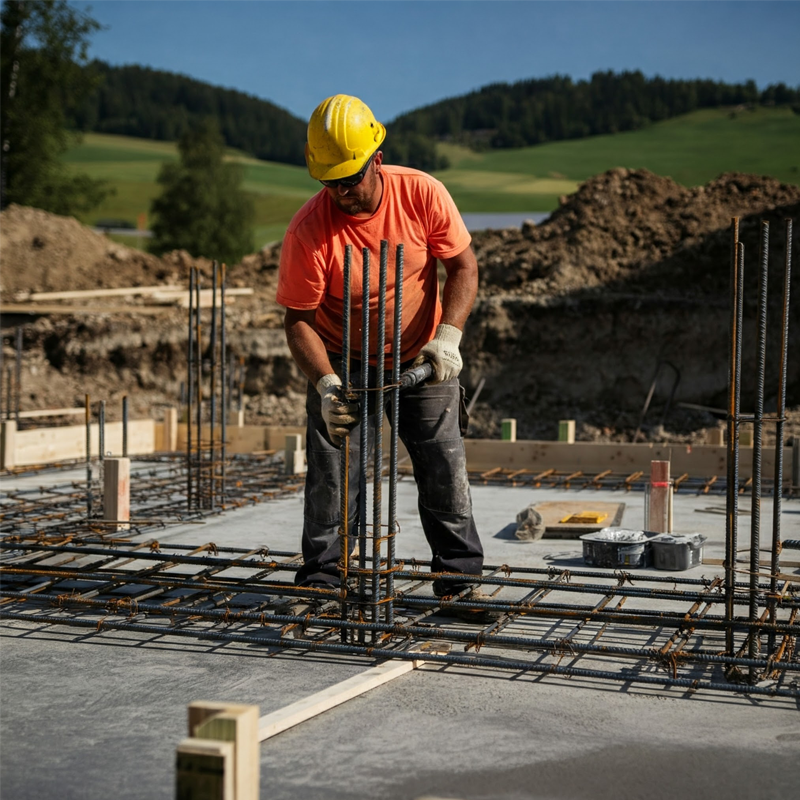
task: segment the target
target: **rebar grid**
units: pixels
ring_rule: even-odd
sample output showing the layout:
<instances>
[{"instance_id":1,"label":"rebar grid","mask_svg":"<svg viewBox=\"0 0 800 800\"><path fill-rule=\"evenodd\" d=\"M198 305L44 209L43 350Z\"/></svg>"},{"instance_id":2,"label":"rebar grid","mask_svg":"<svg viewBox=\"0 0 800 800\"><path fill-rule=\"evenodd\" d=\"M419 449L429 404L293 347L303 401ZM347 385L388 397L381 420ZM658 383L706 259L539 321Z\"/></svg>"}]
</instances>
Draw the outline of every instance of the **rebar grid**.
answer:
<instances>
[{"instance_id":1,"label":"rebar grid","mask_svg":"<svg viewBox=\"0 0 800 800\"><path fill-rule=\"evenodd\" d=\"M767 482L762 475L743 483L738 477L738 432L741 421L776 422L781 428L786 398L780 399L777 418L767 419L758 405L753 415L742 415L739 407L744 253L733 223L731 357L728 473L725 480L676 478L677 489L707 493L726 487L728 523L724 575L709 579L621 572L485 565L480 581L492 599L482 602L467 599L468 589L441 600L428 591L434 578L474 584L474 576L431 573L429 561L396 557L397 415L400 399L400 357L402 244L395 255L395 308L386 308L385 261L389 243L382 243L377 342L385 342L385 319L394 316L391 382L368 386L369 329L362 318L362 386L350 386L349 287L351 252L347 249L343 383L349 396L362 402L358 556L354 565L347 515L351 485L342 481L340 589L297 588L291 580L303 559L293 552L197 545L162 544L143 535L157 526L197 519L228 508L300 489L303 480L281 476L279 461L254 458L226 459L211 435L206 443L202 437L199 297L188 328L197 332L194 349L197 399L197 434L181 463L163 459L132 475L132 530L110 533L85 510L86 496L99 491L94 483L16 491L0 497L1 568L0 619L174 636L276 648L406 659L420 657L408 651L408 643L445 645L450 651L426 651L425 659L438 663L788 698L800 697L799 619L800 582L780 572L781 541L778 514L774 519L772 561L769 573L762 573L758 557L741 581L736 576L738 495L751 489L754 509ZM644 476L501 470L472 474L472 481L567 488L641 488ZM367 521L366 500L370 420L370 396L376 397L372 412L381 415L387 395L391 398L392 439L388 465L389 520L382 520L383 453L375 453L373 520ZM491 610L498 619L483 627L454 622L454 609ZM287 597L321 600L318 611L302 616L286 613ZM369 315L369 252L362 252L362 314ZM779 503L782 468L778 454L772 491ZM759 515L752 514L751 543L758 554ZM222 473L226 500L220 503L214 480ZM343 477L348 475L349 446L342 446ZM759 293L759 322L766 307L766 290ZM788 288L784 295L784 331L788 331ZM781 352L781 380L785 383L785 340ZM787 254L791 251L791 226L787 226ZM762 438L755 441L760 464Z\"/></svg>"}]
</instances>

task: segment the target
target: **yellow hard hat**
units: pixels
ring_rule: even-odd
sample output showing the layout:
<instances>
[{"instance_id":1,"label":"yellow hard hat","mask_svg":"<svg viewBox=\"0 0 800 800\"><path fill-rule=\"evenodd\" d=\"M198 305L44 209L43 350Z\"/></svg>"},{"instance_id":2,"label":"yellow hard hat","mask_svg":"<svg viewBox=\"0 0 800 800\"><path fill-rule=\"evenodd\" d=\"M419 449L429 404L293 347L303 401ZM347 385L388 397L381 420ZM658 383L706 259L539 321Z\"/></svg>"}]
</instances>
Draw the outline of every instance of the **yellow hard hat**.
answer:
<instances>
[{"instance_id":1,"label":"yellow hard hat","mask_svg":"<svg viewBox=\"0 0 800 800\"><path fill-rule=\"evenodd\" d=\"M353 96L338 94L323 101L314 111L309 120L305 153L310 176L317 180L335 180L357 174L384 140L386 133L385 127L376 120L371 110L359 99Z\"/></svg>"}]
</instances>

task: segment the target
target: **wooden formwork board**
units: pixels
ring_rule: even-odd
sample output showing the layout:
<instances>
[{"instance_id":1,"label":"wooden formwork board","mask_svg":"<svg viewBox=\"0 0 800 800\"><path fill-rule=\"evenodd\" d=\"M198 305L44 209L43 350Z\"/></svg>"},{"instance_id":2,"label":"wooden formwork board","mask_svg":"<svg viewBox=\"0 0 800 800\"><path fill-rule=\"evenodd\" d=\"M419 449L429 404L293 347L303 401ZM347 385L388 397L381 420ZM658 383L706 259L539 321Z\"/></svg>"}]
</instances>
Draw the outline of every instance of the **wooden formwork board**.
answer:
<instances>
[{"instance_id":1,"label":"wooden formwork board","mask_svg":"<svg viewBox=\"0 0 800 800\"><path fill-rule=\"evenodd\" d=\"M40 428L16 432L14 459L14 466L22 466L84 458L86 454L86 425L78 425L53 428ZM155 449L155 423L152 419L128 421L128 453L133 456L153 453ZM105 423L105 437L104 450L118 457L122 452L122 422ZM99 454L98 424L90 425L90 445L91 457L96 458Z\"/></svg>"},{"instance_id":2,"label":"wooden formwork board","mask_svg":"<svg viewBox=\"0 0 800 800\"><path fill-rule=\"evenodd\" d=\"M649 474L650 462L654 460L670 461L672 475L686 474L692 477L726 476L727 470L727 447L710 445L606 443L575 443L525 440L513 442L497 440L466 440L465 444L469 471L482 471L497 467L540 471L548 469L570 472L581 471L588 475L597 474L605 470L629 474L638 470ZM739 451L739 470L741 479L752 477L753 448L742 447ZM763 450L762 468L764 476L770 478L774 472L775 450L771 448ZM784 464L791 464L791 447L784 449Z\"/></svg>"}]
</instances>

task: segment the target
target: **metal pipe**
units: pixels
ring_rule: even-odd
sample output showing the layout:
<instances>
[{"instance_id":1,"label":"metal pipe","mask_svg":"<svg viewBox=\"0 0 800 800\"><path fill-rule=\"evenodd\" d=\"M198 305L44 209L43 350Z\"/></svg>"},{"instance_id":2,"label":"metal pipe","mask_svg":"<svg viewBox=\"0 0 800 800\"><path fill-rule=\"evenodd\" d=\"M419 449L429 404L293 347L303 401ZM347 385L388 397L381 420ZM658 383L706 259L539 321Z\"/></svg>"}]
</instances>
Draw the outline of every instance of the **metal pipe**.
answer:
<instances>
[{"instance_id":1,"label":"metal pipe","mask_svg":"<svg viewBox=\"0 0 800 800\"><path fill-rule=\"evenodd\" d=\"M749 611L750 619L754 620L758 617L759 600L757 589L757 577L760 566L760 515L761 511L764 397L766 366L767 304L769 246L769 222L761 220L759 289L757 311L757 363L753 431L753 446L751 514L750 561L750 588ZM760 649L760 641L756 636L751 634L748 646L750 657L754 657ZM751 672L751 681L755 678L755 674Z\"/></svg>"},{"instance_id":2,"label":"metal pipe","mask_svg":"<svg viewBox=\"0 0 800 800\"><path fill-rule=\"evenodd\" d=\"M21 373L23 340L22 327L17 327L16 332L16 362L15 366L16 370L15 389L15 417L17 425L19 427L20 417L21 389Z\"/></svg>"},{"instance_id":3,"label":"metal pipe","mask_svg":"<svg viewBox=\"0 0 800 800\"><path fill-rule=\"evenodd\" d=\"M375 438L373 468L373 518L372 579L372 606L371 621L377 623L379 619L379 605L381 601L381 578L382 508L383 435L385 350L386 328L385 320L388 259L388 240L381 240L380 247L379 282L376 354L376 377L375 394L376 398L374 422L375 426Z\"/></svg>"},{"instance_id":4,"label":"metal pipe","mask_svg":"<svg viewBox=\"0 0 800 800\"><path fill-rule=\"evenodd\" d=\"M193 497L192 420L192 400L194 389L193 348L194 350L193 327L195 280L195 267L190 267L188 331L188 345L187 360L188 374L187 411L186 419L187 423L186 454L187 482L187 511L191 510Z\"/></svg>"},{"instance_id":5,"label":"metal pipe","mask_svg":"<svg viewBox=\"0 0 800 800\"><path fill-rule=\"evenodd\" d=\"M346 434L340 448L340 549L339 568L340 590L340 618L346 621L348 613L347 593L349 570L350 547L349 530L349 474L350 452L350 435ZM350 391L350 331L352 246L348 244L345 248L343 267L342 345L342 358L341 375L343 391L348 398ZM342 641L347 642L347 631L342 628Z\"/></svg>"},{"instance_id":6,"label":"metal pipe","mask_svg":"<svg viewBox=\"0 0 800 800\"><path fill-rule=\"evenodd\" d=\"M387 598L385 615L387 624L394 625L394 577L396 550L396 536L398 531L397 518L397 495L399 436L399 419L400 379L402 355L402 305L403 289L404 245L400 243L396 245L395 264L393 322L392 331L392 379L391 402L391 427L389 481L388 535L386 576L386 592Z\"/></svg>"},{"instance_id":7,"label":"metal pipe","mask_svg":"<svg viewBox=\"0 0 800 800\"><path fill-rule=\"evenodd\" d=\"M128 430L129 408L129 403L128 396L124 395L122 399L122 457L127 458L128 456Z\"/></svg>"},{"instance_id":8,"label":"metal pipe","mask_svg":"<svg viewBox=\"0 0 800 800\"><path fill-rule=\"evenodd\" d=\"M227 353L226 326L226 266L223 262L221 266L221 279L220 283L221 301L220 307L221 321L220 364L221 373L220 381L221 445L220 449L221 461L221 470L220 497L221 503L224 507L226 496L226 456L227 418L226 375Z\"/></svg>"},{"instance_id":9,"label":"metal pipe","mask_svg":"<svg viewBox=\"0 0 800 800\"><path fill-rule=\"evenodd\" d=\"M363 265L362 270L361 345L361 390L360 419L359 478L358 506L359 510L359 567L358 588L359 618L361 618L366 600L366 575L367 517L367 480L369 441L369 375L370 319L370 251L365 246L362 250ZM364 632L359 631L359 641L364 642Z\"/></svg>"},{"instance_id":10,"label":"metal pipe","mask_svg":"<svg viewBox=\"0 0 800 800\"><path fill-rule=\"evenodd\" d=\"M212 264L212 296L210 342L210 442L208 471L209 475L209 499L210 507L214 507L215 498L216 458L215 426L216 410L216 360L217 338L217 306L216 302L218 289L218 265L215 259Z\"/></svg>"}]
</instances>

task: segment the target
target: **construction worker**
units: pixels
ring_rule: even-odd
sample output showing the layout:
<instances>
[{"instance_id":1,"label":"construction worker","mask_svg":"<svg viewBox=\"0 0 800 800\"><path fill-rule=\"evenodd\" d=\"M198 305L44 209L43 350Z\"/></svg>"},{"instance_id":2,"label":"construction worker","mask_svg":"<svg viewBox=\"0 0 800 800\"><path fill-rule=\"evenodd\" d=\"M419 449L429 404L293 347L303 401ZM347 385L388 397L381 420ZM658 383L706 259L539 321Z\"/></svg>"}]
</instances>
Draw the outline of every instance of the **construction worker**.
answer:
<instances>
[{"instance_id":1,"label":"construction worker","mask_svg":"<svg viewBox=\"0 0 800 800\"><path fill-rule=\"evenodd\" d=\"M285 328L289 349L300 369L309 379L307 398L307 469L302 547L304 562L295 579L300 586L338 587L340 476L339 445L358 420L358 404L345 400L341 379L343 266L346 244L358 255L364 246L377 255L381 239L404 245L401 353L403 369L427 359L434 369L430 380L402 394L398 433L411 458L419 493L418 506L423 529L432 551L432 571L481 575L483 553L472 512L463 439L467 422L464 394L457 377L463 365L459 350L462 331L478 291L478 269L469 234L449 193L437 179L414 169L385 165L380 147L387 133L366 105L356 97L340 94L326 99L311 113L305 154L309 173L324 187L296 213L286 232L281 253L276 302L286 307ZM471 586L468 582L435 580L432 588L437 596L449 596ZM354 268L351 296L353 320L361 319L361 272ZM359 386L361 352L354 350L351 365L354 386ZM377 280L372 285L371 330L377 330ZM447 275L440 303L436 259L443 263ZM351 491L350 530L356 530L357 502ZM489 597L476 585L466 599L485 601ZM393 309L394 287L390 277L387 292L387 309ZM391 321L387 322L387 354L392 352ZM358 428L351 433L351 448L358 449ZM360 333L353 331L351 347L360 348ZM350 477L350 486L358 486L357 475ZM351 456L350 462L357 471L358 459Z\"/></svg>"}]
</instances>

